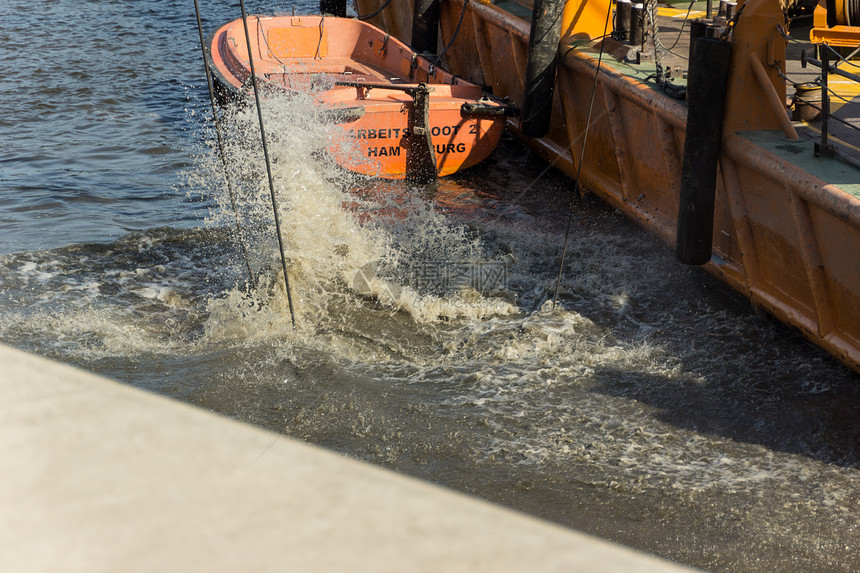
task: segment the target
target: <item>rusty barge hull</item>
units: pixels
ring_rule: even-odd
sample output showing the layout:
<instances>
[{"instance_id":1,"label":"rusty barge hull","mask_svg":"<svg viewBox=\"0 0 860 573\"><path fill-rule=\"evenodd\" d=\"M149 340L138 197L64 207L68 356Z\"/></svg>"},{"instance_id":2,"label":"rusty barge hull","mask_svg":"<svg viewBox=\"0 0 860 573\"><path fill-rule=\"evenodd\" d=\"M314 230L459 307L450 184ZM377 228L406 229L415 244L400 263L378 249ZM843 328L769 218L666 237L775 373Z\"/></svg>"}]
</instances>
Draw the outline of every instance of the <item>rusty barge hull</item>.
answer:
<instances>
[{"instance_id":1,"label":"rusty barge hull","mask_svg":"<svg viewBox=\"0 0 860 573\"><path fill-rule=\"evenodd\" d=\"M786 100L785 85L779 74L785 67L785 40L779 32L785 17L775 0L750 0L733 31L731 64L717 184L712 258L705 268L782 321L799 329L805 336L860 373L860 231L860 169L830 157L808 161L813 146L792 136L792 125L774 103ZM550 132L543 138L521 137L526 145L561 170L575 177L583 156L579 183L662 238L667 244L675 245L687 111L686 106L664 95L636 69L604 55L600 65L586 148L581 150L598 59L597 51L575 47L577 30L570 30L562 40ZM494 94L519 102L523 93L529 38L529 23L493 5L477 1L441 0L440 45L451 45L445 56L450 70L471 82L492 87ZM390 4L373 22L407 43L411 35L411 7L406 2ZM601 29L607 4L601 0L586 0L572 6L578 13L595 15ZM360 13L372 13L382 4L376 0L358 0ZM518 120L510 119L509 128L519 133Z\"/></svg>"}]
</instances>

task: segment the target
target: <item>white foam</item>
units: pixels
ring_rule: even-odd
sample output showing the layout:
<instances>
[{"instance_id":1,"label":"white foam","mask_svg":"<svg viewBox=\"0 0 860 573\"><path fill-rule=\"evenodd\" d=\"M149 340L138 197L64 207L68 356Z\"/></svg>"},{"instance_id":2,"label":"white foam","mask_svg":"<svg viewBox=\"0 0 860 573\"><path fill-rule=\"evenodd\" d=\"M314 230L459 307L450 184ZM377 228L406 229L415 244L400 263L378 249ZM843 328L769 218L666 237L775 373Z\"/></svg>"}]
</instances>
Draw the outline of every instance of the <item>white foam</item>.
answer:
<instances>
[{"instance_id":1,"label":"white foam","mask_svg":"<svg viewBox=\"0 0 860 573\"><path fill-rule=\"evenodd\" d=\"M288 100L269 99L263 104L268 132L275 133L270 146L272 170L296 319L308 336L314 336L314 322L327 322L327 308L335 298L352 297L356 306L366 299L396 311L406 311L419 323L482 318L519 312L518 306L499 296L485 296L466 285L450 285L438 293L438 284L427 285L416 282L415 271L421 265L484 265L481 243L463 226L449 220L408 186L392 187L392 194L365 191L351 175L337 169L326 156L326 148L340 130L314 121L309 99L296 98ZM249 246L265 280L265 290L280 280L273 277L280 274L268 185L261 157L256 114L247 109L231 116L229 154L234 180L242 182L239 199L247 229L253 234ZM271 325L275 337L283 334L280 320L256 320L247 310L252 307L261 313L274 302L269 292L257 289L252 303L233 293L210 307L219 326L208 331L226 332L224 306L231 301L240 305L232 318L255 320L255 332L261 332L260 324ZM203 162L192 178L220 177L214 153ZM215 186L221 194L221 209L211 220L228 223L233 211L222 187ZM246 333L249 329L241 327L236 332ZM380 217L380 212L394 215Z\"/></svg>"}]
</instances>

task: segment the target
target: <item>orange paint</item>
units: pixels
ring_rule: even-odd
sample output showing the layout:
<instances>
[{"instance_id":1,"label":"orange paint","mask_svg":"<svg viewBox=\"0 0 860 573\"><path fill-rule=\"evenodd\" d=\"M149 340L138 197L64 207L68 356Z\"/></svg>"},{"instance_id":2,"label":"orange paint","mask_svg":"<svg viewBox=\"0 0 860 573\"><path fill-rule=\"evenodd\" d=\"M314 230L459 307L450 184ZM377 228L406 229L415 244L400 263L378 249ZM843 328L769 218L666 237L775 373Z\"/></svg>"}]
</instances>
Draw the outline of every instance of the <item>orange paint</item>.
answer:
<instances>
[{"instance_id":1,"label":"orange paint","mask_svg":"<svg viewBox=\"0 0 860 573\"><path fill-rule=\"evenodd\" d=\"M505 117L502 113L477 115L461 112L463 104L480 103L500 112L504 109L501 104L485 99L481 88L431 65L429 61L416 55L408 46L367 23L353 19L313 16L254 16L248 18L252 53L259 83L286 91L319 91L318 101L323 108L333 111L345 110L341 137L329 149L339 165L354 172L389 179L403 179L417 140L413 97L403 89L426 83L430 89L428 125L435 154L437 176L444 176L475 165L487 157L496 146L504 129ZM237 20L221 27L212 37L210 66L219 82L230 91L239 92L251 74L242 20Z\"/></svg>"}]
</instances>

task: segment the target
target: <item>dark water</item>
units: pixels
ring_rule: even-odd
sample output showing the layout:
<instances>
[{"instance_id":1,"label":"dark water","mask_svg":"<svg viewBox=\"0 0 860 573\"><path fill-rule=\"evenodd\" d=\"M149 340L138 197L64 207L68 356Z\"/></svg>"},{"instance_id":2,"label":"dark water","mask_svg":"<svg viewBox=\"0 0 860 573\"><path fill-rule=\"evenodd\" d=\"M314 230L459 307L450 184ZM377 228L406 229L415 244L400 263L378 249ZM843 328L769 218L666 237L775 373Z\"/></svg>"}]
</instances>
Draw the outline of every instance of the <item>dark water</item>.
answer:
<instances>
[{"instance_id":1,"label":"dark water","mask_svg":"<svg viewBox=\"0 0 860 573\"><path fill-rule=\"evenodd\" d=\"M266 186L251 112L230 117L231 169L241 196L241 218L258 287L250 289L222 178L207 142L212 140L192 2L145 1L28 3L9 0L0 5L3 81L0 91L0 340L390 468L470 493L685 563L716 571L856 571L859 567L860 387L858 377L703 273L677 265L666 247L590 197L569 197L570 181L551 172L508 139L486 164L429 189L354 179L333 169L324 156L328 132L299 101L266 104L298 327L291 326L282 286ZM554 292L569 200L575 217L557 311L547 305ZM238 5L201 1L207 28L238 16ZM248 3L251 11L290 11L290 5Z\"/></svg>"}]
</instances>

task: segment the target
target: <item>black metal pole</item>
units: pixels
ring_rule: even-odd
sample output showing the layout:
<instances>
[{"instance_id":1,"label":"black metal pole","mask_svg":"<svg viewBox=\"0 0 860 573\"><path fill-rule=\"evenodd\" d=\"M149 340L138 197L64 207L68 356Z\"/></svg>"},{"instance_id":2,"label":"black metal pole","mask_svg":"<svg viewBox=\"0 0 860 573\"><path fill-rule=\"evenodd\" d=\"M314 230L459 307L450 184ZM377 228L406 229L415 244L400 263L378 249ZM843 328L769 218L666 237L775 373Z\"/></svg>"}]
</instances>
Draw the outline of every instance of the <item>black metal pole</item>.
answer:
<instances>
[{"instance_id":1,"label":"black metal pole","mask_svg":"<svg viewBox=\"0 0 860 573\"><path fill-rule=\"evenodd\" d=\"M628 40L631 26L632 2L631 0L618 0L616 3L616 12L614 24L615 39L626 42Z\"/></svg>"},{"instance_id":2,"label":"black metal pole","mask_svg":"<svg viewBox=\"0 0 860 573\"><path fill-rule=\"evenodd\" d=\"M292 323L295 327L295 316L293 308L284 248L278 212L277 202L270 162L259 95L259 90L252 52L247 22L247 17L244 0L240 0L240 4L248 53L250 70L257 109L267 173L277 237L278 241L288 303Z\"/></svg>"},{"instance_id":3,"label":"black metal pole","mask_svg":"<svg viewBox=\"0 0 860 573\"><path fill-rule=\"evenodd\" d=\"M684 264L699 265L707 263L711 259L712 247L717 171L721 145L723 115L731 49L731 42L713 38L699 38L696 42L693 61L689 65L687 91L688 105L676 241L676 258Z\"/></svg>"},{"instance_id":4,"label":"black metal pole","mask_svg":"<svg viewBox=\"0 0 860 573\"><path fill-rule=\"evenodd\" d=\"M644 23L645 7L643 3L636 3L631 5L630 28L628 44L637 48L637 49L641 49L644 41Z\"/></svg>"},{"instance_id":5,"label":"black metal pole","mask_svg":"<svg viewBox=\"0 0 860 573\"><path fill-rule=\"evenodd\" d=\"M248 251L240 223L234 189L232 183L226 158L223 142L221 125L216 103L213 82L207 59L208 51L204 38L198 0L194 0L194 4L206 78L209 92L211 105L215 126L220 159L227 186L235 221L237 235L247 268L252 287L256 288L257 282L252 271Z\"/></svg>"},{"instance_id":6,"label":"black metal pole","mask_svg":"<svg viewBox=\"0 0 860 573\"><path fill-rule=\"evenodd\" d=\"M690 43L688 53L688 68L692 67L692 63L694 59L694 54L696 43L698 39L706 36L709 23L707 20L701 19L697 19L690 22L689 31L689 35Z\"/></svg>"}]
</instances>

